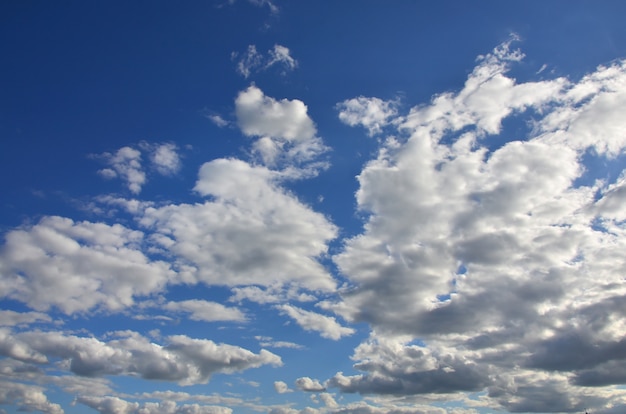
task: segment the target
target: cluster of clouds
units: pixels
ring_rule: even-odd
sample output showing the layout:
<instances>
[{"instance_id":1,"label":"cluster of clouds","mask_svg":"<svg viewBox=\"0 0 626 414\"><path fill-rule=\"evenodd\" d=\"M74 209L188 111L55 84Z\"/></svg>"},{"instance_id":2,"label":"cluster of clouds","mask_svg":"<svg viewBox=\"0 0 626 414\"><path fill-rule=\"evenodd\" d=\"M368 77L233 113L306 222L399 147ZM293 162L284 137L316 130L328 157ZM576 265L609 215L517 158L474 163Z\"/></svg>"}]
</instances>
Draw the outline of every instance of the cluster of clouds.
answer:
<instances>
[{"instance_id":1,"label":"cluster of clouds","mask_svg":"<svg viewBox=\"0 0 626 414\"><path fill-rule=\"evenodd\" d=\"M369 216L363 233L346 241L344 250L333 259L353 285L341 292L341 299L323 304L351 322L367 322L372 328L371 338L354 351L355 368L364 373L348 376L338 373L326 384L347 393L402 395L487 391L489 407L517 412L580 411L604 398L605 405L624 408L626 394L617 387L625 382L624 323L625 284L624 173L612 182L606 176L581 185L586 173L585 155L611 159L622 155L626 146L626 120L621 116L626 102L626 62L616 62L574 82L564 78L518 84L506 75L510 64L524 58L507 43L482 58L460 91L437 95L430 104L412 108L406 116L390 119L389 124L398 124L399 137L387 138L376 157L359 174L358 207ZM340 119L349 124L369 127L385 124L386 111L375 97L369 105L363 97L340 104ZM507 137L504 144L490 144L490 137L502 133L502 119L532 111L535 117L528 137Z\"/></svg>"},{"instance_id":2,"label":"cluster of clouds","mask_svg":"<svg viewBox=\"0 0 626 414\"><path fill-rule=\"evenodd\" d=\"M182 385L200 384L207 383L212 374L219 373L231 373L268 364L278 366L282 364L280 357L266 350L262 350L257 354L240 347L224 344L217 344L210 340L190 338L184 335L167 336L165 345L159 345L136 332L126 331L112 333L117 338L106 341L91 337L85 337L55 332L29 331L14 333L4 328L0 332L0 354L25 363L38 364L45 364L54 359L61 359L60 366L77 375L87 377L102 377L108 375L133 375L146 379L176 382Z\"/></svg>"},{"instance_id":3,"label":"cluster of clouds","mask_svg":"<svg viewBox=\"0 0 626 414\"><path fill-rule=\"evenodd\" d=\"M50 310L72 315L153 307L169 315L185 314L194 321L247 323L250 316L240 309L243 303L271 304L273 309L302 328L334 341L356 333L342 321L368 324L371 335L353 351L355 375L338 372L324 380L300 376L292 387L312 394L322 408L265 407L272 413L475 413L481 407L519 412L573 412L591 408L597 413L616 413L626 408L626 391L618 387L626 382L626 279L626 175L592 177L584 162L587 156L610 160L622 157L626 148L626 61L602 67L578 81L562 78L518 84L507 71L524 56L507 42L481 58L461 90L434 96L431 102L400 114L401 102L360 96L337 104L338 118L347 125L364 127L371 137L393 129L394 133L380 140L379 154L365 165L358 177L357 205L366 218L362 233L343 241L342 249L331 258L347 284L340 286L322 261L339 233L337 226L285 189L285 181L313 176L329 166L321 157L328 151L303 101L268 97L255 84L240 92L234 101L238 128L251 139L250 162L231 158L211 160L200 167L194 189L201 202L158 204L109 196L97 199L104 208L124 208L135 217L135 227L52 216L7 232L0 254L0 297L24 303L32 312L0 311L0 403L21 405L24 409L61 414L61 407L47 400L42 386L10 381L38 376L52 362L69 373L94 380L113 375L126 375L187 385L207 383L214 373L231 373L283 362L278 355L181 335L168 336L159 344L136 332L119 332L106 339L20 327L51 322ZM138 194L146 181L141 155L147 155L155 172L168 176L180 170L180 157L174 144L142 144L99 156L108 164L99 174L124 179L131 193ZM81 392L75 401L103 413L229 413L233 411L218 404L189 403L190 398L139 403L113 396L105 383L101 394ZM195 299L168 302L164 297L169 287L180 284L228 287L232 293L228 304ZM251 48L238 64L242 76L276 64L292 69L297 65L286 48L278 45L264 57ZM507 117L532 117L527 136L509 136L502 124ZM372 396L372 401L339 405L332 391ZM452 411L426 404L443 397L466 405ZM299 349L300 345L259 336L262 346ZM273 382L277 394L294 392L285 381Z\"/></svg>"},{"instance_id":4,"label":"cluster of clouds","mask_svg":"<svg viewBox=\"0 0 626 414\"><path fill-rule=\"evenodd\" d=\"M129 190L134 194L140 194L143 185L147 182L147 175L142 163L142 153L148 155L149 161L152 168L160 175L169 176L176 174L181 169L181 161L177 146L171 143L152 144L145 142L141 142L137 148L129 146L123 147L112 153L108 152L93 156L102 160L108 166L99 170L98 174L107 179L119 178L125 182Z\"/></svg>"}]
</instances>

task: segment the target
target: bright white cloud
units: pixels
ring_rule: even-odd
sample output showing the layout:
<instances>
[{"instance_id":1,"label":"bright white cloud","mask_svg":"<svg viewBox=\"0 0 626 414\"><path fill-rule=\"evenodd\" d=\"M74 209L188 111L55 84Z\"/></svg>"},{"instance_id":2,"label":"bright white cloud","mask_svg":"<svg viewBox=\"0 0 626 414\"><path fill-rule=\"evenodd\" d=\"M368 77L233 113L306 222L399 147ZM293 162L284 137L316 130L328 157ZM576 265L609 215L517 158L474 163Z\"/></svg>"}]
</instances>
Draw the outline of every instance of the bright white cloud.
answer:
<instances>
[{"instance_id":1,"label":"bright white cloud","mask_svg":"<svg viewBox=\"0 0 626 414\"><path fill-rule=\"evenodd\" d=\"M308 115L306 106L301 100L290 100L284 99L279 101L267 96L257 86L251 86L244 91L240 92L235 102L238 123L243 133L248 136L267 136L283 139L290 142L305 141L314 138L316 131L315 125Z\"/></svg>"},{"instance_id":2,"label":"bright white cloud","mask_svg":"<svg viewBox=\"0 0 626 414\"><path fill-rule=\"evenodd\" d=\"M620 317L626 292L622 274L626 267L622 199L623 175L614 182L598 181L588 186L578 184L586 172L583 154L591 148L597 156L614 157L625 150L623 119L626 67L622 62L598 70L577 83L562 79L517 84L505 74L509 65L524 56L506 43L480 59L461 91L437 95L429 105L414 107L399 128L406 136L384 142L377 158L369 162L358 176L360 186L356 195L359 208L369 215L363 233L348 240L334 260L353 285L341 293L342 301L322 303L325 309L334 311L353 322L368 322L376 335L356 349L353 357L360 375L336 374L327 385L349 393L408 395L488 390L491 401L506 410L523 412L576 411L594 403L594 395L585 386L623 384L623 355L616 351L623 345L624 323ZM490 147L490 135L502 133L502 120L529 109L537 120L528 137L497 137L506 144ZM615 406L623 406L621 393L613 399ZM414 338L422 339L422 346L411 343Z\"/></svg>"},{"instance_id":3,"label":"bright white cloud","mask_svg":"<svg viewBox=\"0 0 626 414\"><path fill-rule=\"evenodd\" d=\"M115 153L104 153L100 155L110 167L98 171L101 176L108 179L118 177L126 182L128 188L133 194L138 194L146 180L146 176L142 168L141 161L141 151L127 146L121 148Z\"/></svg>"},{"instance_id":4,"label":"bright white cloud","mask_svg":"<svg viewBox=\"0 0 626 414\"><path fill-rule=\"evenodd\" d=\"M323 315L315 312L309 311L290 305L278 305L277 307L281 312L295 320L297 324L307 331L314 331L319 332L322 337L330 339L337 340L344 336L352 335L355 331L354 329L342 326L337 322L335 318Z\"/></svg>"},{"instance_id":5,"label":"bright white cloud","mask_svg":"<svg viewBox=\"0 0 626 414\"><path fill-rule=\"evenodd\" d=\"M156 145L152 151L150 160L158 172L163 175L171 175L177 173L181 167L180 157L177 151L177 146L174 144L166 143L162 144Z\"/></svg>"},{"instance_id":6,"label":"bright white cloud","mask_svg":"<svg viewBox=\"0 0 626 414\"><path fill-rule=\"evenodd\" d=\"M336 227L320 214L316 213L280 188L273 179L274 174L265 168L252 166L242 161L230 159L220 159L204 164L201 168L195 190L201 194L212 197L213 201L193 205L183 204L147 209L141 223L159 235L155 240L165 249L193 266L186 281L229 286L255 285L259 286L294 285L311 290L332 291L335 287L334 279L316 259L327 253L327 243L336 236Z\"/></svg>"},{"instance_id":7,"label":"bright white cloud","mask_svg":"<svg viewBox=\"0 0 626 414\"><path fill-rule=\"evenodd\" d=\"M389 124L391 118L397 116L397 101L384 101L378 98L373 97L369 98L361 96L356 98L348 99L337 104L336 108L339 112L339 119L346 124L350 126L355 126L360 125L368 130L368 135L371 136L381 133L383 128Z\"/></svg>"},{"instance_id":8,"label":"bright white cloud","mask_svg":"<svg viewBox=\"0 0 626 414\"><path fill-rule=\"evenodd\" d=\"M297 165L313 161L328 150L320 138L316 136L316 127L307 112L307 108L303 101L283 99L279 101L267 96L257 87L253 85L244 91L240 92L235 101L237 121L241 130L245 135L259 138L253 144L252 153L258 157L268 167Z\"/></svg>"},{"instance_id":9,"label":"bright white cloud","mask_svg":"<svg viewBox=\"0 0 626 414\"><path fill-rule=\"evenodd\" d=\"M111 226L103 223L77 222L61 217L44 217L38 224L9 232L6 236L6 242L0 252L0 269L3 273L4 282L0 288L0 296L22 301L34 310L43 311L55 307L67 314L85 311L98 307L115 311L133 305L134 297L148 295L161 291L167 282L176 278L176 274L166 262L149 260L140 249L144 238L142 233L117 224Z\"/></svg>"},{"instance_id":10,"label":"bright white cloud","mask_svg":"<svg viewBox=\"0 0 626 414\"><path fill-rule=\"evenodd\" d=\"M178 302L168 302L163 308L170 311L176 311L190 313L189 318L193 320L211 322L222 321L245 322L247 319L244 313L236 308L229 308L219 303L196 299L192 299Z\"/></svg>"},{"instance_id":11,"label":"bright white cloud","mask_svg":"<svg viewBox=\"0 0 626 414\"><path fill-rule=\"evenodd\" d=\"M181 162L177 146L171 143L155 144L143 141L138 145L139 149L128 146L122 147L114 153L106 152L95 157L103 159L110 167L99 170L98 172L103 178L108 179L119 178L126 182L128 189L134 194L139 194L143 186L147 181L147 177L142 164L142 150L148 154L152 165L159 174L168 176L177 173L181 167Z\"/></svg>"}]
</instances>

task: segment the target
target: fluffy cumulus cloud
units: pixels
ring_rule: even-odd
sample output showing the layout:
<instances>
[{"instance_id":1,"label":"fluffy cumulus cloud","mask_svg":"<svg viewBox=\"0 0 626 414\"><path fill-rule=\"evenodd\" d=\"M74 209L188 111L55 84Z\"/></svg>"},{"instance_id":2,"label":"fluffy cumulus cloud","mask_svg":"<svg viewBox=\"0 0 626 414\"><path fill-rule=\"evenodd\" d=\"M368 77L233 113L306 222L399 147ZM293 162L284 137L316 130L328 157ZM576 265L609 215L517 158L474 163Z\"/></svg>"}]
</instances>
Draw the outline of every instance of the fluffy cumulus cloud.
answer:
<instances>
[{"instance_id":1,"label":"fluffy cumulus cloud","mask_svg":"<svg viewBox=\"0 0 626 414\"><path fill-rule=\"evenodd\" d=\"M297 379L295 383L297 388L303 391L311 392L315 392L324 391L325 387L317 380L306 377L302 377Z\"/></svg>"},{"instance_id":2,"label":"fluffy cumulus cloud","mask_svg":"<svg viewBox=\"0 0 626 414\"><path fill-rule=\"evenodd\" d=\"M339 119L346 124L350 126L362 126L368 130L368 134L371 136L381 133L383 128L397 115L397 101L387 101L374 97L367 97L361 96L356 98L348 99L336 105L336 108L339 112Z\"/></svg>"},{"instance_id":3,"label":"fluffy cumulus cloud","mask_svg":"<svg viewBox=\"0 0 626 414\"><path fill-rule=\"evenodd\" d=\"M507 75L508 67L524 57L507 42L481 58L460 91L435 96L430 104L416 107L399 119L399 137L385 140L376 159L369 162L359 175L358 207L369 215L363 233L347 240L344 249L333 258L341 271L352 283L336 302L323 302L324 308L331 309L351 321L370 323L374 336L357 348L353 356L359 375L336 374L327 384L343 391L370 394L411 395L488 390L488 406L519 412L577 411L596 405L623 407L624 392L614 388L609 397L586 387L619 385L624 382L624 304L626 300L624 240L623 174L616 181L586 179L585 155L614 158L624 153L626 132L623 115L626 86L626 63L617 62L575 82L563 78L519 84ZM508 136L502 120L532 110L536 121L526 137Z\"/></svg>"},{"instance_id":4,"label":"fluffy cumulus cloud","mask_svg":"<svg viewBox=\"0 0 626 414\"><path fill-rule=\"evenodd\" d=\"M316 136L317 131L315 125L307 112L307 106L301 101L296 99L292 100L285 99L279 100L267 96L257 87L253 85L239 93L235 101L237 122L242 132L247 136L256 137L252 151L267 167L298 165L315 160L321 154L328 150L320 138Z\"/></svg>"},{"instance_id":5,"label":"fluffy cumulus cloud","mask_svg":"<svg viewBox=\"0 0 626 414\"><path fill-rule=\"evenodd\" d=\"M141 151L127 146L121 148L114 153L104 153L101 156L110 167L99 170L98 173L103 177L109 179L118 177L126 182L128 188L131 192L136 194L140 192L142 187L146 180L146 176L141 164Z\"/></svg>"},{"instance_id":6,"label":"fluffy cumulus cloud","mask_svg":"<svg viewBox=\"0 0 626 414\"><path fill-rule=\"evenodd\" d=\"M34 411L49 414L63 414L64 411L59 404L51 403L43 391L41 387L12 382L0 381L0 404L14 404L18 407L20 411L30 412Z\"/></svg>"},{"instance_id":7,"label":"fluffy cumulus cloud","mask_svg":"<svg viewBox=\"0 0 626 414\"><path fill-rule=\"evenodd\" d=\"M155 233L155 240L163 247L190 266L190 280L215 285L237 286L246 285L269 286L294 284L307 289L329 291L336 287L333 278L317 259L327 253L327 243L335 237L337 229L323 215L316 213L280 188L273 172L263 167L255 167L243 161L232 159L219 159L202 165L195 188L197 192L214 199L200 204L183 204L147 209L141 223Z\"/></svg>"},{"instance_id":8,"label":"fluffy cumulus cloud","mask_svg":"<svg viewBox=\"0 0 626 414\"><path fill-rule=\"evenodd\" d=\"M163 175L172 175L179 171L181 167L181 162L177 146L171 143L166 143L164 144L159 144L153 147L151 153L151 162L159 173Z\"/></svg>"},{"instance_id":9,"label":"fluffy cumulus cloud","mask_svg":"<svg viewBox=\"0 0 626 414\"><path fill-rule=\"evenodd\" d=\"M43 218L39 223L9 232L0 251L0 268L3 278L0 296L21 301L37 311L45 311L54 306L66 314L89 310L98 307L110 310L118 310L133 305L135 296L144 296L160 291L175 274L167 263L160 261L152 261L140 250L144 234L118 224L108 225L103 223L77 222L67 218L53 216Z\"/></svg>"},{"instance_id":10,"label":"fluffy cumulus cloud","mask_svg":"<svg viewBox=\"0 0 626 414\"><path fill-rule=\"evenodd\" d=\"M44 332L38 331L13 333L6 331L0 335L0 352L16 360L44 365L49 361L59 359L63 362L59 365L76 375L88 377L99 377L107 375L134 375L145 379L177 382L182 385L200 384L208 382L211 376L216 373L231 373L267 365L282 365L280 357L263 349L257 354L240 347L226 344L218 344L208 339L196 339L181 335L175 335L168 337L163 345L157 344L134 332L119 332L117 337L106 342L92 337L84 337L56 332Z\"/></svg>"},{"instance_id":11,"label":"fluffy cumulus cloud","mask_svg":"<svg viewBox=\"0 0 626 414\"><path fill-rule=\"evenodd\" d=\"M290 392L294 391L290 389L289 389L288 385L285 382L281 381L275 381L274 384L274 388L277 393L282 394Z\"/></svg>"}]
</instances>

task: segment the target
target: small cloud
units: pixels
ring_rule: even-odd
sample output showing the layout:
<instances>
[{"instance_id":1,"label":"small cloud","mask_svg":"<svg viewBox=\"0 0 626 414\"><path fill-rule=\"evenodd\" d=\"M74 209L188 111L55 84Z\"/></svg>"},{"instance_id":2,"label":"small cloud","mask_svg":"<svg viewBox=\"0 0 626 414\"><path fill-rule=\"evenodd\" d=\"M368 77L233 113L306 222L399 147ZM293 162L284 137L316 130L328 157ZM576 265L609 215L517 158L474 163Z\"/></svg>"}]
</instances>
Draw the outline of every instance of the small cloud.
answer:
<instances>
[{"instance_id":1,"label":"small cloud","mask_svg":"<svg viewBox=\"0 0 626 414\"><path fill-rule=\"evenodd\" d=\"M275 381L274 384L274 389L275 389L277 393L282 394L286 393L293 392L293 390L289 388L287 384L285 382L281 381Z\"/></svg>"},{"instance_id":2,"label":"small cloud","mask_svg":"<svg viewBox=\"0 0 626 414\"><path fill-rule=\"evenodd\" d=\"M249 2L250 3L256 6L260 7L267 6L272 14L278 14L279 12L279 8L270 0L248 0Z\"/></svg>"},{"instance_id":3,"label":"small cloud","mask_svg":"<svg viewBox=\"0 0 626 414\"><path fill-rule=\"evenodd\" d=\"M322 337L334 340L338 340L342 337L351 335L355 332L354 329L341 326L334 317L325 316L311 311L307 311L300 308L289 305L280 305L276 307L284 314L295 320L297 324L307 331L314 331L319 332Z\"/></svg>"},{"instance_id":4,"label":"small cloud","mask_svg":"<svg viewBox=\"0 0 626 414\"><path fill-rule=\"evenodd\" d=\"M205 111L203 115L217 126L221 128L228 126L230 122L226 120L220 115L211 111Z\"/></svg>"},{"instance_id":5,"label":"small cloud","mask_svg":"<svg viewBox=\"0 0 626 414\"><path fill-rule=\"evenodd\" d=\"M311 392L316 392L325 391L326 389L318 380L307 377L299 377L295 383L296 387L302 391Z\"/></svg>"},{"instance_id":6,"label":"small cloud","mask_svg":"<svg viewBox=\"0 0 626 414\"><path fill-rule=\"evenodd\" d=\"M356 98L346 100L337 104L336 107L339 112L339 119L344 123L350 126L355 126L360 125L366 128L369 136L373 136L382 132L382 128L390 124L390 119L396 117L397 111L398 101L385 101L378 98L360 96Z\"/></svg>"},{"instance_id":7,"label":"small cloud","mask_svg":"<svg viewBox=\"0 0 626 414\"><path fill-rule=\"evenodd\" d=\"M547 64L543 64L541 67L535 74L539 74L543 72L546 68L547 70Z\"/></svg>"},{"instance_id":8,"label":"small cloud","mask_svg":"<svg viewBox=\"0 0 626 414\"><path fill-rule=\"evenodd\" d=\"M290 51L287 47L276 44L273 49L268 52L270 57L268 62L265 67L268 68L276 64L281 64L286 68L284 69L292 70L296 68L299 63L290 55Z\"/></svg>"},{"instance_id":9,"label":"small cloud","mask_svg":"<svg viewBox=\"0 0 626 414\"><path fill-rule=\"evenodd\" d=\"M137 194L141 191L142 186L146 180L146 176L142 168L141 161L141 151L125 145L114 153L106 152L95 157L103 159L109 166L109 168L105 168L98 171L101 176L107 179L120 178L126 182L129 189L132 193Z\"/></svg>"},{"instance_id":10,"label":"small cloud","mask_svg":"<svg viewBox=\"0 0 626 414\"><path fill-rule=\"evenodd\" d=\"M258 52L255 45L249 45L245 53L240 54L234 51L231 55L231 60L237 60L236 71L245 78L247 78L256 72L262 71L279 64L283 69L282 74L284 75L289 71L294 70L298 65L298 61L291 56L289 48L276 44L272 49L268 50L265 54Z\"/></svg>"},{"instance_id":11,"label":"small cloud","mask_svg":"<svg viewBox=\"0 0 626 414\"><path fill-rule=\"evenodd\" d=\"M203 300L192 299L179 302L169 302L164 308L171 311L185 312L190 314L189 318L192 320L209 322L222 321L245 322L247 319L244 313L236 308L229 308L215 302L211 302Z\"/></svg>"},{"instance_id":12,"label":"small cloud","mask_svg":"<svg viewBox=\"0 0 626 414\"><path fill-rule=\"evenodd\" d=\"M236 69L238 73L245 77L243 78L248 78L253 70L261 66L263 58L257 51L255 45L249 45L247 50L243 56L238 60ZM231 55L231 58L235 59L240 55L234 51Z\"/></svg>"},{"instance_id":13,"label":"small cloud","mask_svg":"<svg viewBox=\"0 0 626 414\"><path fill-rule=\"evenodd\" d=\"M157 171L162 175L172 175L176 173L180 170L181 166L180 156L177 152L178 147L174 144L166 143L164 144L160 144L153 148L151 156L151 160Z\"/></svg>"}]
</instances>

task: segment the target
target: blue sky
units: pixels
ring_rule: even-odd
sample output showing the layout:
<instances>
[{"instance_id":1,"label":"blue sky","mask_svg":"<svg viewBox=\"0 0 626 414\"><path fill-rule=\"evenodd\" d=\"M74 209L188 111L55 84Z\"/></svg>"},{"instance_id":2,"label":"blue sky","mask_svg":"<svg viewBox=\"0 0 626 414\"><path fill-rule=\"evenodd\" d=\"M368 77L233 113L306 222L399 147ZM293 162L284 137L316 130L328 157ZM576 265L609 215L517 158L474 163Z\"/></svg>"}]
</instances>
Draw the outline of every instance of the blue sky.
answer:
<instances>
[{"instance_id":1,"label":"blue sky","mask_svg":"<svg viewBox=\"0 0 626 414\"><path fill-rule=\"evenodd\" d=\"M0 233L0 412L86 413L451 414L582 412L609 414L626 412L626 152L626 4L620 1L472 2L227 0L174 2L21 1L0 3L0 136Z\"/></svg>"}]
</instances>

